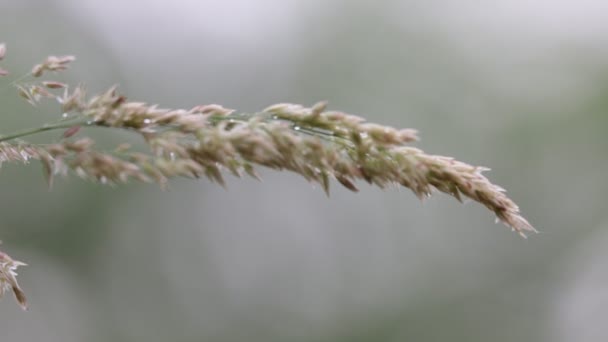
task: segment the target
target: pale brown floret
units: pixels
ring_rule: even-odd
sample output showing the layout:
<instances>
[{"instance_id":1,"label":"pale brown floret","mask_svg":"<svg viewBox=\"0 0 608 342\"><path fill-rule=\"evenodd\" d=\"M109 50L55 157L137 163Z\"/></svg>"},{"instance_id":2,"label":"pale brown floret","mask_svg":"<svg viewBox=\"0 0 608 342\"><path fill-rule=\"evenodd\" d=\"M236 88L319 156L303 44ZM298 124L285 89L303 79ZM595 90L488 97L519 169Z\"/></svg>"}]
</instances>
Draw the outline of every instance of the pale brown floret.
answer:
<instances>
[{"instance_id":1,"label":"pale brown floret","mask_svg":"<svg viewBox=\"0 0 608 342\"><path fill-rule=\"evenodd\" d=\"M53 81L44 81L43 80L42 85L50 89L55 89L66 88L67 86L67 84L61 82Z\"/></svg>"},{"instance_id":2,"label":"pale brown floret","mask_svg":"<svg viewBox=\"0 0 608 342\"><path fill-rule=\"evenodd\" d=\"M0 60L1 62L4 58L6 54L6 44L4 43L0 43Z\"/></svg>"},{"instance_id":3,"label":"pale brown floret","mask_svg":"<svg viewBox=\"0 0 608 342\"><path fill-rule=\"evenodd\" d=\"M0 43L0 60L1 62L4 58L6 53L6 46L4 43ZM3 76L5 76L9 74L8 70L1 68L0 69L0 77Z\"/></svg>"}]
</instances>

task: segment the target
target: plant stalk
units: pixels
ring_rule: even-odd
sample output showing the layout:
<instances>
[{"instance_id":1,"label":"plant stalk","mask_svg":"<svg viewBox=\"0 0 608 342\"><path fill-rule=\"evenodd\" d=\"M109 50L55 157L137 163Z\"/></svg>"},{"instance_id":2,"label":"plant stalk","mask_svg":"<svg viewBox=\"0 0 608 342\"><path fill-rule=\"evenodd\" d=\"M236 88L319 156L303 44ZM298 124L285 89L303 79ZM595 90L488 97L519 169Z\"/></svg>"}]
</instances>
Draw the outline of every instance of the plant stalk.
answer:
<instances>
[{"instance_id":1,"label":"plant stalk","mask_svg":"<svg viewBox=\"0 0 608 342\"><path fill-rule=\"evenodd\" d=\"M3 136L0 136L0 142L7 141L23 137L47 131L69 128L75 126L91 126L95 125L95 122L89 119L83 120L68 122L63 121L58 123L51 124L47 124L43 126L34 128L27 129Z\"/></svg>"}]
</instances>

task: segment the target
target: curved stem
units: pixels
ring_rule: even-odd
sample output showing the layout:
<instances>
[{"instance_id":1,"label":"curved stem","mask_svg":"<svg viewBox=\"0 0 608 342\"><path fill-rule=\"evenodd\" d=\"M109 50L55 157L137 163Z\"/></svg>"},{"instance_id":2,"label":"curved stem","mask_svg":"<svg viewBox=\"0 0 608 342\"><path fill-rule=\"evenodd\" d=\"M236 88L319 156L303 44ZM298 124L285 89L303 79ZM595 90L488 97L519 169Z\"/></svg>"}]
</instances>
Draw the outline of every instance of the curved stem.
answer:
<instances>
[{"instance_id":1,"label":"curved stem","mask_svg":"<svg viewBox=\"0 0 608 342\"><path fill-rule=\"evenodd\" d=\"M95 121L85 117L78 120L70 121L63 120L52 124L46 124L40 127L25 129L8 135L0 136L0 142L3 142L52 130L65 129L76 126L104 126ZM344 137L339 135L334 132L327 132L318 130L308 125L301 125L296 121L288 119L280 119L292 123L292 129L301 133L316 136L328 141L337 142L336 139L344 139ZM217 116L211 117L209 121L214 125L215 125L222 121L233 120L246 122L256 115L268 114L263 112L250 114L246 113L233 114L225 116ZM341 141L338 142L345 147L351 147Z\"/></svg>"},{"instance_id":2,"label":"curved stem","mask_svg":"<svg viewBox=\"0 0 608 342\"><path fill-rule=\"evenodd\" d=\"M15 132L8 135L0 135L0 142L3 142L15 139L48 131L60 129L64 129L69 128L75 126L104 126L89 118L81 118L80 120L72 121L60 121L56 123L50 124L46 124L40 127L32 128L27 129ZM227 116L223 117L215 117L210 120L213 124L217 124L221 121L231 119L242 121L245 121L253 115L242 115L241 113L240 117L231 117Z\"/></svg>"}]
</instances>

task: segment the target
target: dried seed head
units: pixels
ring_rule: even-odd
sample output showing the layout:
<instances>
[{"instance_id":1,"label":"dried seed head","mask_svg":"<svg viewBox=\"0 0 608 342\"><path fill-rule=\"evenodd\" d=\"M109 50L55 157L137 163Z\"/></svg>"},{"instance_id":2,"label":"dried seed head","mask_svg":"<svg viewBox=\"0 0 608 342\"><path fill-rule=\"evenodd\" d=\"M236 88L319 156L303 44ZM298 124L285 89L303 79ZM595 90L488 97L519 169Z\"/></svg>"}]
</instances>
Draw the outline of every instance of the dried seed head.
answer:
<instances>
[{"instance_id":1,"label":"dried seed head","mask_svg":"<svg viewBox=\"0 0 608 342\"><path fill-rule=\"evenodd\" d=\"M418 138L414 129L400 129L367 122L362 117L335 111L326 111L326 102L320 102L311 108L285 103L273 105L256 114L233 114L233 110L216 105L201 105L188 110L164 109L141 102L128 102L125 97L118 94L115 86L87 101L83 87L78 87L71 93L66 90L61 100L64 111L72 111L98 126L128 129L140 133L151 149L150 155L132 153L120 156L96 152L90 139L67 141L27 151L26 155L42 160L48 170L52 166L52 174L63 173L69 168L82 177L109 183L123 182L132 179L148 182L155 181L165 187L168 178L181 176L190 177L204 176L224 186L223 170L227 170L238 176L244 172L257 177L253 169L254 164L280 170L288 170L299 174L308 180L319 183L328 193L332 177L346 188L356 192L355 180L362 180L382 188L397 184L408 188L421 199L430 196L435 189L453 196L458 200L467 197L485 206L503 222L521 234L535 229L519 214L519 209L504 193L503 189L493 184L482 174L483 168L471 166L448 157L430 155L407 145ZM28 160L22 154L25 149L0 145L0 160ZM30 101L43 94L38 88L27 89L20 87L20 94ZM79 129L75 126L65 131L64 137L72 136ZM51 163L39 154L44 150L55 162ZM56 87L53 83L41 83L49 88ZM114 154L121 154L125 151L120 148ZM58 64L58 60L50 60L49 64Z\"/></svg>"}]
</instances>

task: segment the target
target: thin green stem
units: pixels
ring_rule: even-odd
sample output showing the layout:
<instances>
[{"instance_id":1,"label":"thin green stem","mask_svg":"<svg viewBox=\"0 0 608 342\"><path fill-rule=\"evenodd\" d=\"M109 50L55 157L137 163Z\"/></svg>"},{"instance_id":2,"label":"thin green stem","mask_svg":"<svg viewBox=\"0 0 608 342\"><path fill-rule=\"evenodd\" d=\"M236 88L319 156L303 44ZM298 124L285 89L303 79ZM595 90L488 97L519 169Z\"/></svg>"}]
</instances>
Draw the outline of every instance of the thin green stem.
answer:
<instances>
[{"instance_id":1,"label":"thin green stem","mask_svg":"<svg viewBox=\"0 0 608 342\"><path fill-rule=\"evenodd\" d=\"M15 139L40 133L47 131L62 129L66 129L75 126L88 126L109 127L100 124L89 118L84 117L77 120L64 120L50 124L46 124L40 127L26 129L4 136L0 136L0 142L9 141ZM330 131L322 131L313 126L306 125L302 125L298 122L293 120L282 118L278 120L283 120L288 122L292 125L292 129L301 133L316 136L325 140L343 145L342 147L353 148L341 140L346 139L342 136ZM268 114L269 113L262 112L252 114L246 113L232 114L225 116L212 116L209 121L214 125L224 121L232 120L246 122L257 116ZM263 121L269 121L274 120L271 118L267 118Z\"/></svg>"},{"instance_id":2,"label":"thin green stem","mask_svg":"<svg viewBox=\"0 0 608 342\"><path fill-rule=\"evenodd\" d=\"M52 124L46 124L40 127L25 129L8 135L0 136L0 142L9 141L15 139L40 133L47 131L69 128L75 126L91 126L108 127L103 125L102 125L89 118L81 118L80 120L68 121L63 120ZM214 125L222 121L231 119L241 121L246 121L254 115L242 115L234 116L214 117L210 120Z\"/></svg>"},{"instance_id":3,"label":"thin green stem","mask_svg":"<svg viewBox=\"0 0 608 342\"><path fill-rule=\"evenodd\" d=\"M40 127L27 129L3 136L0 136L0 142L7 141L23 137L36 134L47 131L69 128L75 126L92 126L96 124L95 122L89 119L84 120L66 122L64 121L52 124L47 124Z\"/></svg>"}]
</instances>

